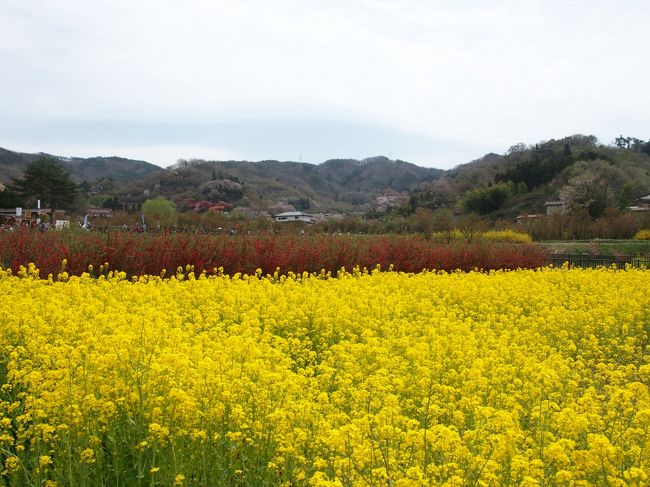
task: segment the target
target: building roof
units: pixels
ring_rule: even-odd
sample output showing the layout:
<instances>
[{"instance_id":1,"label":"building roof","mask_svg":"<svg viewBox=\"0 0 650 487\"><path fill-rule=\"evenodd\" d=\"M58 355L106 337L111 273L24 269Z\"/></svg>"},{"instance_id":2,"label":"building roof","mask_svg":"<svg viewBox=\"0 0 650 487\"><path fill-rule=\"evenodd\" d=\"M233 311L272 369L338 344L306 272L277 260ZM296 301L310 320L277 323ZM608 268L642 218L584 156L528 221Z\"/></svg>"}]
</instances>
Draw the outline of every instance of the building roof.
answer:
<instances>
[{"instance_id":1,"label":"building roof","mask_svg":"<svg viewBox=\"0 0 650 487\"><path fill-rule=\"evenodd\" d=\"M103 208L89 207L87 210L88 213L100 213L112 214L113 212L113 210L108 208Z\"/></svg>"},{"instance_id":2,"label":"building roof","mask_svg":"<svg viewBox=\"0 0 650 487\"><path fill-rule=\"evenodd\" d=\"M311 215L302 212L296 211L289 211L291 212L286 212L274 215L274 217L298 217L300 216L311 217Z\"/></svg>"}]
</instances>

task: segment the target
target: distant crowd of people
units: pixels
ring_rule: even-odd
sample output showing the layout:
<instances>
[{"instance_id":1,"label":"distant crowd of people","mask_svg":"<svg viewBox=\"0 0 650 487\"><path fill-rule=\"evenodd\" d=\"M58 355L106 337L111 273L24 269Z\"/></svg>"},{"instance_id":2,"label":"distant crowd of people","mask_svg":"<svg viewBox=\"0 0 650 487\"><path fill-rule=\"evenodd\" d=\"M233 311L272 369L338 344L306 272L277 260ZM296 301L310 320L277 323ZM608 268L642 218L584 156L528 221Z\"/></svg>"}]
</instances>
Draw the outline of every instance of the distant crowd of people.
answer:
<instances>
[{"instance_id":1,"label":"distant crowd of people","mask_svg":"<svg viewBox=\"0 0 650 487\"><path fill-rule=\"evenodd\" d=\"M0 231L4 232L9 231L14 231L17 229L36 229L42 232L55 228L48 222L38 222L27 220L18 222L7 222L0 224Z\"/></svg>"}]
</instances>

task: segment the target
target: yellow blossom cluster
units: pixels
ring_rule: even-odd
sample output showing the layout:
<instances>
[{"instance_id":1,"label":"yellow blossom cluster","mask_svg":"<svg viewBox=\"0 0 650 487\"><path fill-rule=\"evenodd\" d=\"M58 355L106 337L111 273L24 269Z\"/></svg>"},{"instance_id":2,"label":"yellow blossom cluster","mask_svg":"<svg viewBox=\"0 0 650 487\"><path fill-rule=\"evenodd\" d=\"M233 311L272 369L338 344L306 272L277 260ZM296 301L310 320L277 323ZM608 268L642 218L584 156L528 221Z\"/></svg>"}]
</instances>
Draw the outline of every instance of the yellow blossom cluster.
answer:
<instances>
[{"instance_id":1,"label":"yellow blossom cluster","mask_svg":"<svg viewBox=\"0 0 650 487\"><path fill-rule=\"evenodd\" d=\"M647 485L650 481L650 270L544 268L534 271L406 274L380 270L295 275L209 276L181 271L167 280L155 275L129 279L125 274L39 279L36 269L22 269L19 277L0 269L0 481L8 485L269 485L354 486Z\"/></svg>"},{"instance_id":2,"label":"yellow blossom cluster","mask_svg":"<svg viewBox=\"0 0 650 487\"><path fill-rule=\"evenodd\" d=\"M635 240L650 240L650 229L642 229L637 232L634 237Z\"/></svg>"},{"instance_id":3,"label":"yellow blossom cluster","mask_svg":"<svg viewBox=\"0 0 650 487\"><path fill-rule=\"evenodd\" d=\"M504 230L476 231L471 232L467 231L464 232L458 229L454 229L449 231L439 231L431 233L431 238L435 241L468 240L483 240L496 242L529 243L533 242L532 238L528 233L521 231L508 229Z\"/></svg>"}]
</instances>

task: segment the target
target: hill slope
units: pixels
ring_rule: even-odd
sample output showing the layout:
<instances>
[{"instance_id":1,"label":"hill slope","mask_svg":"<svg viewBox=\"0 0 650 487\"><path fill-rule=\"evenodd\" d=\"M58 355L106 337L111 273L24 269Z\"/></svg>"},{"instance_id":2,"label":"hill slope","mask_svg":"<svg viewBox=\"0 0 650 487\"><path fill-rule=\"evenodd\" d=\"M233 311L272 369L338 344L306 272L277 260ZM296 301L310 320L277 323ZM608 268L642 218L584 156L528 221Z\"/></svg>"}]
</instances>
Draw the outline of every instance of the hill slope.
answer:
<instances>
[{"instance_id":1,"label":"hill slope","mask_svg":"<svg viewBox=\"0 0 650 487\"><path fill-rule=\"evenodd\" d=\"M443 174L441 170L420 167L403 161L393 161L383 157L375 157L360 161L351 159L327 161L319 165L286 161L263 161L259 162L237 161L182 161L164 171L149 176L131 187L132 193L141 193L147 191L179 201L186 199L224 200L255 209L265 209L280 203L300 202L313 210L351 209L372 203L377 195L386 192L398 192L415 190L420 184L433 181Z\"/></svg>"},{"instance_id":2,"label":"hill slope","mask_svg":"<svg viewBox=\"0 0 650 487\"><path fill-rule=\"evenodd\" d=\"M491 198L490 189L500 185L510 185L511 193L496 209L482 213L511 218L521 213L544 213L544 202L551 200L562 200L569 206L583 206L595 217L607 208L630 206L634 199L650 192L650 143L616 147L599 144L594 136L573 135L562 139L546 141L530 146L519 144L513 147L504 155L491 154L470 163L461 165L447 172L437 184L444 182L447 186L446 190L453 195L456 206L461 209L471 197Z\"/></svg>"},{"instance_id":3,"label":"hill slope","mask_svg":"<svg viewBox=\"0 0 650 487\"><path fill-rule=\"evenodd\" d=\"M226 161L182 160L167 170L146 162L113 157L57 158L72 175L95 205L111 200L119 209L124 200L134 204L159 195L175 201L181 210L192 208L196 201L224 202L254 210L275 212L291 206L315 212L338 211L367 211L374 208L379 195L394 199L396 205L411 196L410 212L421 206L432 209L446 207L461 211L475 211L491 217L515 218L519 213L544 213L544 201L561 199L572 205L583 206L595 217L607 208L629 206L635 198L650 192L650 144L636 139L624 139L617 147L601 145L594 136L576 135L529 146L517 143L505 155L491 154L448 171L422 167L403 161L374 157L362 160L332 159L317 165L288 161ZM0 184L20 175L28 163L43 154L24 154L0 148Z\"/></svg>"},{"instance_id":4,"label":"hill slope","mask_svg":"<svg viewBox=\"0 0 650 487\"><path fill-rule=\"evenodd\" d=\"M143 161L132 160L118 157L66 158L42 153L38 154L29 154L16 152L0 148L0 182L7 184L13 178L20 177L29 163L43 156L49 156L59 161L77 183L97 181L104 178L112 179L121 183L126 183L138 180L148 175L162 170L159 166Z\"/></svg>"},{"instance_id":5,"label":"hill slope","mask_svg":"<svg viewBox=\"0 0 650 487\"><path fill-rule=\"evenodd\" d=\"M93 197L93 204L101 204L101 199L116 198L139 203L152 196L160 195L175 201L181 208L193 200L223 201L257 210L290 205L316 211L343 210L368 210L378 195L388 192L396 193L416 190L419 185L434 181L443 174L442 170L421 167L404 161L394 161L384 157L375 157L362 160L342 159L330 160L318 165L288 161L205 161L201 160L181 161L167 170L146 162L114 157L69 158L51 156L58 160L88 195ZM7 183L20 176L28 163L45 154L25 154L0 148L0 183Z\"/></svg>"}]
</instances>

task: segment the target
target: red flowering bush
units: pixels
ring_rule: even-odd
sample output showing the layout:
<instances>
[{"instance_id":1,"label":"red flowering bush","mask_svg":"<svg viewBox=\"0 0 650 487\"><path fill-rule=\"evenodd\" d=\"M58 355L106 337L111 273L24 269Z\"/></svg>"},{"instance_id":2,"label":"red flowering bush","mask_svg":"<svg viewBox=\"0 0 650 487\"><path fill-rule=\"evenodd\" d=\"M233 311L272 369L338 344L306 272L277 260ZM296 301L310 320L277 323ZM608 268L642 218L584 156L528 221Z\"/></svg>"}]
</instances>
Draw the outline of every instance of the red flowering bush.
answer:
<instances>
[{"instance_id":1,"label":"red flowering bush","mask_svg":"<svg viewBox=\"0 0 650 487\"><path fill-rule=\"evenodd\" d=\"M22 231L0 233L0 265L14 269L32 262L40 269L42 276L59 273L63 259L67 260L66 271L71 274L79 274L88 270L90 264L96 270L107 262L111 269L122 270L130 275L159 274L165 269L168 275L176 272L177 267L194 266L195 271L211 272L221 267L225 273L233 274L238 272L252 274L259 268L265 273L272 273L278 268L283 272L317 272L322 269L334 272L343 267L350 269L355 266L373 268L378 265L385 269L392 265L396 271L418 272L424 269L452 270L536 268L547 264L549 260L547 251L533 244L522 244L483 242L454 242L447 244L428 241L418 235L398 236L333 235L273 236L178 234L48 232Z\"/></svg>"}]
</instances>

